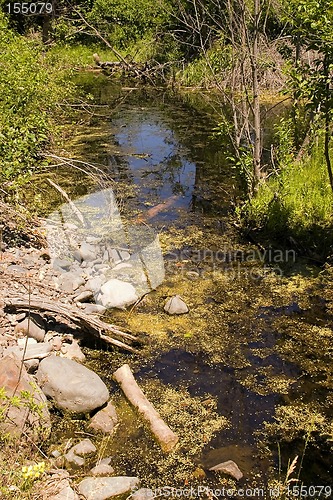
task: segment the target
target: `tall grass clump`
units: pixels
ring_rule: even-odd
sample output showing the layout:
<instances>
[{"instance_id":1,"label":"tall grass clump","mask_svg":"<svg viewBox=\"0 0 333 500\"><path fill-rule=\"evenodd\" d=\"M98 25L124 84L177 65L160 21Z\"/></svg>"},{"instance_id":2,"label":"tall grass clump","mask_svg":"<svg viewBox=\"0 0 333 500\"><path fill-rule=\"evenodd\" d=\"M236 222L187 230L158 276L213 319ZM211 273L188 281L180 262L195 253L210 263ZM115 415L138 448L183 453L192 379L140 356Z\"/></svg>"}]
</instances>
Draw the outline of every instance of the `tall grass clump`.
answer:
<instances>
[{"instance_id":1,"label":"tall grass clump","mask_svg":"<svg viewBox=\"0 0 333 500\"><path fill-rule=\"evenodd\" d=\"M327 253L333 242L332 228L333 224L333 196L326 167L323 151L321 134L319 133L307 155L300 161L296 161L289 140L289 119L280 123L278 132L280 144L277 155L277 165L274 171L260 184L256 196L247 202L243 208L244 219L252 228L265 232L281 240L292 237L296 238L301 244L313 246L316 240L320 242L320 253Z\"/></svg>"},{"instance_id":2,"label":"tall grass clump","mask_svg":"<svg viewBox=\"0 0 333 500\"><path fill-rule=\"evenodd\" d=\"M59 66L48 61L42 44L38 37L34 36L28 37L17 34L10 30L6 19L0 11L0 104L1 108L0 121L0 180L5 191L9 192L25 181L42 162L40 155L44 148L52 142L57 118L61 112L60 103L71 95L73 87L65 77L65 71L59 71Z\"/></svg>"}]
</instances>

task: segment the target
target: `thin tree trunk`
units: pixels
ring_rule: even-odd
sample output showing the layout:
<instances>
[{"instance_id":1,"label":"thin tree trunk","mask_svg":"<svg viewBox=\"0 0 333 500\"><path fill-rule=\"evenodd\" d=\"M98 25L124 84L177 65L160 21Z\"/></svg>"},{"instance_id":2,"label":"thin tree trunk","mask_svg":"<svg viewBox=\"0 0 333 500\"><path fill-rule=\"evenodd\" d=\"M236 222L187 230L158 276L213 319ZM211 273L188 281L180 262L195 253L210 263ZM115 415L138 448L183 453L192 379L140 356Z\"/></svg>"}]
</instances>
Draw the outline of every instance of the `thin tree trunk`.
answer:
<instances>
[{"instance_id":1,"label":"thin tree trunk","mask_svg":"<svg viewBox=\"0 0 333 500\"><path fill-rule=\"evenodd\" d=\"M260 8L260 0L255 0L254 25L253 52L251 58L252 73L253 97L254 139L253 149L254 153L253 158L254 162L253 181L253 191L256 190L260 177L261 169L261 128L260 105L260 96L258 72L258 57L259 53L258 46L259 30Z\"/></svg>"},{"instance_id":2,"label":"thin tree trunk","mask_svg":"<svg viewBox=\"0 0 333 500\"><path fill-rule=\"evenodd\" d=\"M324 60L324 72L326 80L326 91L325 114L325 129L324 148L324 152L330 183L333 192L333 181L332 166L331 162L329 149L331 133L330 135L330 110L329 106L330 94L329 71L329 63L327 55L325 55Z\"/></svg>"}]
</instances>

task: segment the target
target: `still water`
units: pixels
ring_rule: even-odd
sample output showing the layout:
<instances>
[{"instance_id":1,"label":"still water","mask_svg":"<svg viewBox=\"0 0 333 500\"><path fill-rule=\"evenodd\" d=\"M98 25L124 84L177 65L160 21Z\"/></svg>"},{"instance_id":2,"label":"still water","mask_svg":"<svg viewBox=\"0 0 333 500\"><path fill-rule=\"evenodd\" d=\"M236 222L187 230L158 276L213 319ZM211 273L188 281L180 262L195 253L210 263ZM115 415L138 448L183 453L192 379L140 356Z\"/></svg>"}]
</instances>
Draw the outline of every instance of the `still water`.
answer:
<instances>
[{"instance_id":1,"label":"still water","mask_svg":"<svg viewBox=\"0 0 333 500\"><path fill-rule=\"evenodd\" d=\"M176 96L165 90L132 89L113 84L98 76L94 81L80 83L94 95L96 107L84 118L68 148L71 157L97 166L102 170L87 182L81 177L74 188L69 180L74 171L59 174L72 197L95 192L110 185L116 194L124 227L135 224L152 229L158 235L164 259L165 278L162 284L149 294L131 311L112 312L109 318L129 328L142 339L140 356L103 351L87 344L88 361L115 391L114 398L122 419L116 434L105 445L105 456L111 453L116 473L141 476L143 486L160 487L173 481L178 485L200 483L208 485L224 484L225 478L209 471L210 467L227 460L234 460L244 474L239 485L266 487L273 478L284 480L289 461L298 455L301 478L308 484L328 484L332 471L332 460L327 454L329 447L324 438L326 424L318 427L316 438L310 440L309 419L316 425L319 413L328 422L331 405L325 404L331 387L326 354L319 344L311 354L317 362L309 362L311 338L326 335L324 307L308 291L317 287L319 269L282 248L265 253L243 237L237 228L234 210L241 191L228 159L230 152L228 141L213 134L217 119L203 98L190 93ZM112 381L112 372L125 362L129 363L141 385L164 417L175 425L182 436L182 447L174 457L164 457L151 439L147 430L128 406ZM189 314L171 318L163 310L165 298L180 294L190 309Z\"/></svg>"}]
</instances>

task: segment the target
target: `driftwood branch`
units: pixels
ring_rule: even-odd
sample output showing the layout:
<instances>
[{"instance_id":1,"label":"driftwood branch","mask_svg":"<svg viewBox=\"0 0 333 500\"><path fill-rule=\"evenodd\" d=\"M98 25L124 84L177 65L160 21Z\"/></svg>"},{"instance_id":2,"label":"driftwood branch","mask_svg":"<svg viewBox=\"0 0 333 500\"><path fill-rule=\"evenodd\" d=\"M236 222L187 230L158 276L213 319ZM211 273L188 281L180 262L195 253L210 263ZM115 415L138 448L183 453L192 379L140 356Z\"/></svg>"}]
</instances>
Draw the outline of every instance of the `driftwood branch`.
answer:
<instances>
[{"instance_id":1,"label":"driftwood branch","mask_svg":"<svg viewBox=\"0 0 333 500\"><path fill-rule=\"evenodd\" d=\"M93 334L93 335L107 343L131 352L137 352L134 348L127 344L126 341L137 341L136 337L129 333L121 330L115 325L106 323L93 316L85 314L75 308L68 305L61 305L50 302L41 297L31 297L31 300L15 297L17 298L7 299L4 301L7 309L14 308L19 310L38 311L44 313L48 313L57 314L62 317L71 322L83 330ZM112 334L124 340L119 340L108 335L108 334Z\"/></svg>"},{"instance_id":2,"label":"driftwood branch","mask_svg":"<svg viewBox=\"0 0 333 500\"><path fill-rule=\"evenodd\" d=\"M47 179L51 186L53 186L64 198L68 203L73 212L79 220L86 227L86 223L82 214L68 195L59 185L54 182L49 178Z\"/></svg>"},{"instance_id":3,"label":"driftwood branch","mask_svg":"<svg viewBox=\"0 0 333 500\"><path fill-rule=\"evenodd\" d=\"M174 448L178 441L178 437L167 425L162 419L154 407L148 400L136 382L128 364L125 364L116 371L113 375L114 380L118 382L130 403L137 409L149 426L154 436L164 452L170 452Z\"/></svg>"}]
</instances>

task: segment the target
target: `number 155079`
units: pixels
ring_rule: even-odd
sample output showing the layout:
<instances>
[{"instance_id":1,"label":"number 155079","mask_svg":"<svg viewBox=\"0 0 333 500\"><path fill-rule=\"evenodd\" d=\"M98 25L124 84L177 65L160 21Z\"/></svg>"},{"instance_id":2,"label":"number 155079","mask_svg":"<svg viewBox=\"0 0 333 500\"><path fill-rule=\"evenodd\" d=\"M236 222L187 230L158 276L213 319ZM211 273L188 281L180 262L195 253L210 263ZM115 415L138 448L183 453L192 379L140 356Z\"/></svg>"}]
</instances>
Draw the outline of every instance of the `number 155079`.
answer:
<instances>
[{"instance_id":1,"label":"number 155079","mask_svg":"<svg viewBox=\"0 0 333 500\"><path fill-rule=\"evenodd\" d=\"M48 15L52 14L53 10L53 6L51 2L15 2L6 4L8 14L12 14L31 15L43 15L47 14Z\"/></svg>"}]
</instances>

